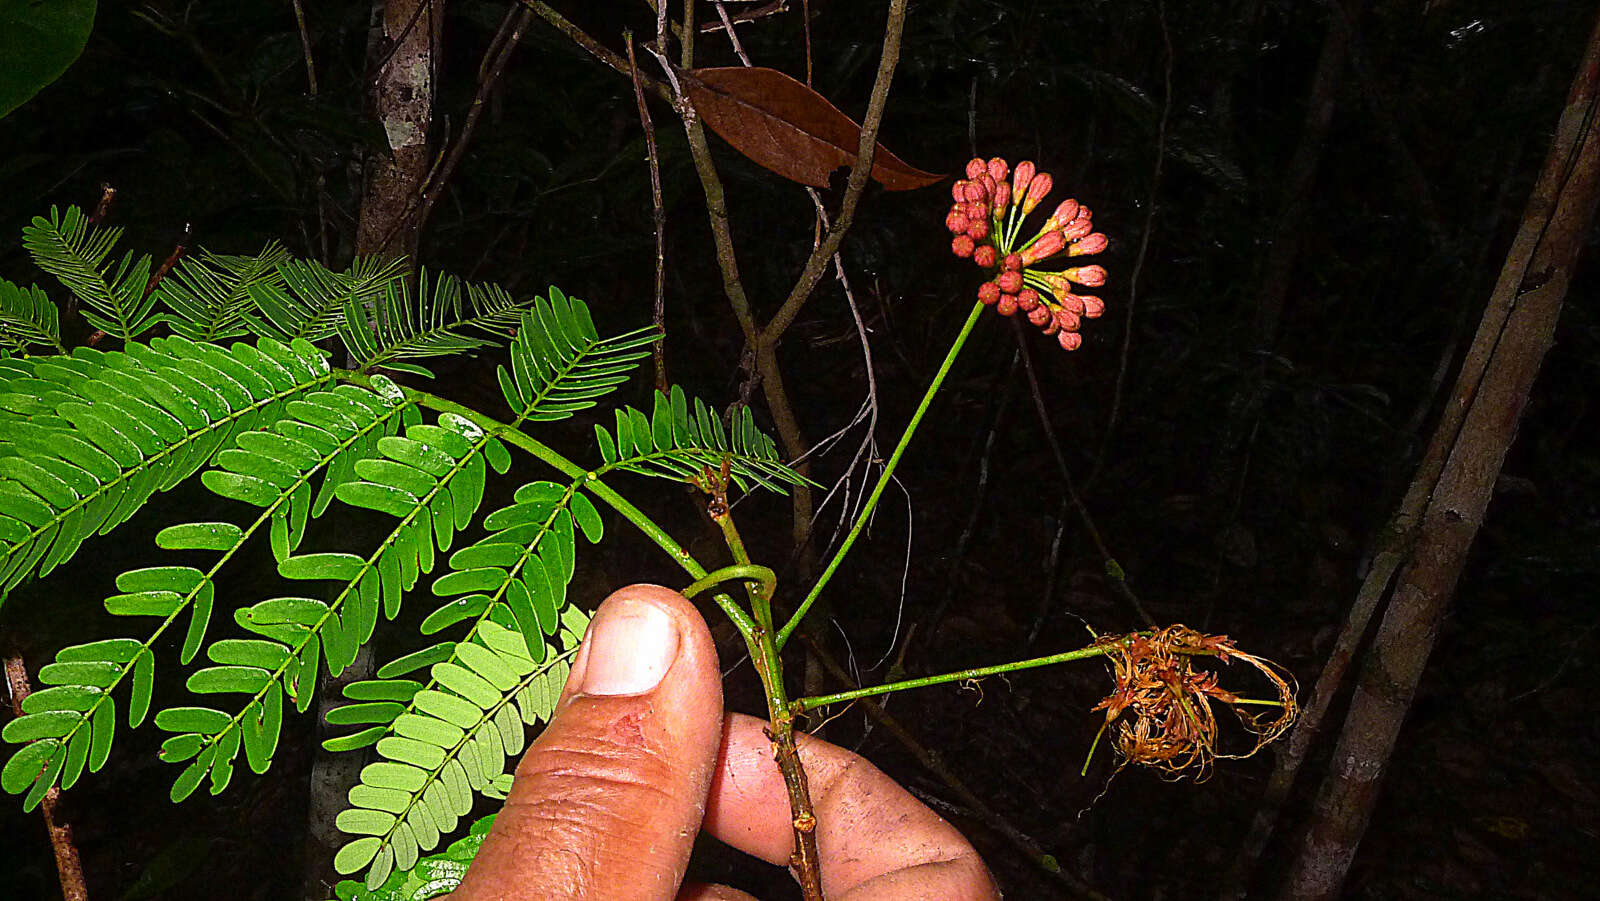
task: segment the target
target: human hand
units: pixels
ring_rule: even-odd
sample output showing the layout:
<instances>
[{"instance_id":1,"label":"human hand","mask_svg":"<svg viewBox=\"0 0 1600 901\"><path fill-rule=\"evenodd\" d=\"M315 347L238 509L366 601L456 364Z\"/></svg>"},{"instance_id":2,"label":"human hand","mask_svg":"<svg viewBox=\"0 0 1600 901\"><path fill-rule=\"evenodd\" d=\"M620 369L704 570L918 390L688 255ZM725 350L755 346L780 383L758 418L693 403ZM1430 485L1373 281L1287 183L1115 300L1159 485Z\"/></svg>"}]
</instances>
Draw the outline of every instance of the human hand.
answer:
<instances>
[{"instance_id":1,"label":"human hand","mask_svg":"<svg viewBox=\"0 0 1600 901\"><path fill-rule=\"evenodd\" d=\"M695 836L702 828L723 842L776 865L786 865L794 843L788 800L761 719L724 712L716 649L703 618L682 595L660 586L632 585L614 593L596 611L551 722L521 760L510 795L452 901L580 899L584 901L754 901L749 894L723 886L681 885ZM811 785L825 894L834 901L991 901L1000 897L977 853L957 831L866 760L846 750L797 733L798 749Z\"/></svg>"}]
</instances>

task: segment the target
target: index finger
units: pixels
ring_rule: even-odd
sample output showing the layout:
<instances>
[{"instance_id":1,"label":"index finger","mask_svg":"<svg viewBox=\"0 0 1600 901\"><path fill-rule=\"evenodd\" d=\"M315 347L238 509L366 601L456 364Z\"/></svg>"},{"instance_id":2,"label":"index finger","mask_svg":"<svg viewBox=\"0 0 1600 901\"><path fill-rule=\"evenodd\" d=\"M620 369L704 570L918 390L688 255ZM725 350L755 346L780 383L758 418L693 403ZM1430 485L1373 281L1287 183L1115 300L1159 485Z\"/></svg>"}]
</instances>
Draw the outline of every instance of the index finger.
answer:
<instances>
[{"instance_id":1,"label":"index finger","mask_svg":"<svg viewBox=\"0 0 1600 901\"><path fill-rule=\"evenodd\" d=\"M811 789L825 894L836 901L902 901L919 898L938 898L953 901L993 901L1000 896L977 853L958 831L863 757L797 732L797 746ZM761 719L732 713L725 719L722 745L712 783L704 825L710 834L735 848L778 865L788 864L794 837L786 791Z\"/></svg>"}]
</instances>

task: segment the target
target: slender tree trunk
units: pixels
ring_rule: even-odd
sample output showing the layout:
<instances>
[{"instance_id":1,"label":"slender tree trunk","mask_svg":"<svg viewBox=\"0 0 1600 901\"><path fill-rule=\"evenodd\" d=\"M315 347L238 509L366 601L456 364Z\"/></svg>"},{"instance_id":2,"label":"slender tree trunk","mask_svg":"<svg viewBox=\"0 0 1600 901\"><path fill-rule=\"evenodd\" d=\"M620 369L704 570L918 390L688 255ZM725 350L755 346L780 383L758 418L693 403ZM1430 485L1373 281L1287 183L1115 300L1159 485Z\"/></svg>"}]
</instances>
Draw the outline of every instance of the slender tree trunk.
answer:
<instances>
[{"instance_id":1,"label":"slender tree trunk","mask_svg":"<svg viewBox=\"0 0 1600 901\"><path fill-rule=\"evenodd\" d=\"M1595 137L1600 76L1600 24L1598 20L1562 115L1544 167L1445 414L1434 444L1449 447L1438 480L1427 497L1373 647L1365 660L1333 759L1281 897L1293 901L1334 898L1343 882L1379 794L1383 774L1437 635L1437 630L1487 506L1542 359L1550 346L1572 269L1591 226L1600 192L1600 138Z\"/></svg>"},{"instance_id":2,"label":"slender tree trunk","mask_svg":"<svg viewBox=\"0 0 1600 901\"><path fill-rule=\"evenodd\" d=\"M430 141L442 20L442 0L375 0L368 62L372 72L369 101L388 141L369 161L354 251L359 255L408 258L415 265L423 216L423 195L433 158ZM336 827L336 816L347 804L347 793L369 758L365 752L329 753L318 748L311 768L303 892L307 899L328 898L336 876L331 865L336 850L349 839ZM316 702L319 727L327 711L343 702L344 685L373 677L374 664L370 647L362 648L353 663L336 678L322 677Z\"/></svg>"},{"instance_id":3,"label":"slender tree trunk","mask_svg":"<svg viewBox=\"0 0 1600 901\"><path fill-rule=\"evenodd\" d=\"M370 166L358 224L357 253L416 257L421 194L432 162L429 138L432 125L438 45L441 37L442 3L435 0L380 0L382 7L375 25L375 70L371 87L371 106L387 139L387 151L378 153Z\"/></svg>"}]
</instances>

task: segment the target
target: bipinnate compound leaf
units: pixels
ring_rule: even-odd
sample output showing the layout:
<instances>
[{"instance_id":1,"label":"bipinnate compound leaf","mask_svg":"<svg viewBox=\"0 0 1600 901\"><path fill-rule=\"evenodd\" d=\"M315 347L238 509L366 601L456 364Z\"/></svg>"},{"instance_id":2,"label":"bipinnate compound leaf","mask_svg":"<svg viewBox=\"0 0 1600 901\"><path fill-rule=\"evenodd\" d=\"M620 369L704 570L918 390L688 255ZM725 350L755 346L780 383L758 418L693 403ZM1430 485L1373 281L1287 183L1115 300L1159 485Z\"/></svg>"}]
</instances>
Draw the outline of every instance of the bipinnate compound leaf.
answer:
<instances>
[{"instance_id":1,"label":"bipinnate compound leaf","mask_svg":"<svg viewBox=\"0 0 1600 901\"><path fill-rule=\"evenodd\" d=\"M744 156L787 179L815 187L826 187L831 171L854 164L861 139L861 127L815 90L779 71L761 67L723 67L679 71L678 76L697 113L708 126ZM889 190L909 190L929 186L944 177L914 168L879 144L874 152L871 177Z\"/></svg>"}]
</instances>

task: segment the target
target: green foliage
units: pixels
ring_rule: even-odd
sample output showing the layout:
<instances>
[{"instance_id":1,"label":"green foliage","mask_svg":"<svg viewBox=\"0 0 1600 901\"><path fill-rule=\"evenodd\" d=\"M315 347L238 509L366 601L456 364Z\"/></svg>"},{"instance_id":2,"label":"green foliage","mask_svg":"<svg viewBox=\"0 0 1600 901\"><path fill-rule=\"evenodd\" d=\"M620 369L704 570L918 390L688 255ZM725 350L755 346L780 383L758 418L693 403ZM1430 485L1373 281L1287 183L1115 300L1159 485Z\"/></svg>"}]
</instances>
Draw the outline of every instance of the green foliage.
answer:
<instances>
[{"instance_id":1,"label":"green foliage","mask_svg":"<svg viewBox=\"0 0 1600 901\"><path fill-rule=\"evenodd\" d=\"M445 895L459 887L469 865L478 852L496 816L490 815L473 822L466 836L452 843L441 853L419 858L415 866L408 870L394 870L378 888L369 888L364 881L343 880L334 888L338 901L425 901Z\"/></svg>"},{"instance_id":2,"label":"green foliage","mask_svg":"<svg viewBox=\"0 0 1600 901\"><path fill-rule=\"evenodd\" d=\"M59 353L64 353L65 349L61 342L58 310L41 288L35 287L26 289L0 278L0 358L13 355L26 355L31 346L44 345Z\"/></svg>"},{"instance_id":3,"label":"green foliage","mask_svg":"<svg viewBox=\"0 0 1600 901\"><path fill-rule=\"evenodd\" d=\"M335 273L313 260L288 260L279 266L282 283L263 282L249 286L248 291L256 308L247 318L254 333L287 341L297 337L317 342L335 334L347 305L370 307L387 289L387 285L405 274L405 259L356 258L344 272Z\"/></svg>"},{"instance_id":4,"label":"green foliage","mask_svg":"<svg viewBox=\"0 0 1600 901\"><path fill-rule=\"evenodd\" d=\"M77 208L35 220L24 239L37 261L80 299L85 318L121 349L82 347L48 356L22 356L41 347L63 351L57 307L40 291L0 282L0 389L0 596L24 580L48 575L94 536L108 534L161 492L194 477L221 501L156 533L157 554L120 574L104 609L136 627L134 634L65 646L37 674L41 685L0 735L20 747L0 770L0 786L35 807L52 786L71 787L106 763L118 729L118 695L124 696L128 729L149 719L166 734L159 757L181 767L169 793L176 803L206 784L213 795L228 788L240 759L257 775L271 768L286 713L308 711L319 673L340 674L426 575L439 604L419 624L423 635L457 634L387 662L373 679L352 683L327 722L360 728L324 743L332 751L374 747L381 760L365 768L336 824L352 837L334 861L340 873L364 872L371 897L422 897L470 856L461 843L428 860L480 796L504 799L527 728L550 717L588 618L568 601L580 531L591 544L603 538L604 522L585 486L612 469L681 479L726 466L736 483L778 489L801 481L742 409L728 432L703 402L658 394L653 420L625 409L614 437L601 428L604 465L563 482L527 481L506 507L479 514L490 472L504 476L512 464L506 442L542 449L519 432L521 424L570 418L622 384L658 336L653 327L601 339L583 302L559 292L518 302L503 290L438 275L413 294L402 266L359 259L342 273L291 258L275 243L251 257L197 252L151 286L149 258L107 263L120 231L91 227ZM513 416L509 424L450 410L427 422L421 405L454 406L373 375L334 370L312 341L339 336L358 367L427 372L403 360L475 352L513 334L508 364L497 371ZM377 513L386 526L355 549L305 547L311 523L334 507ZM268 548L284 586L253 598L218 596L230 564L255 545ZM183 701L152 712L158 656L173 643L186 670ZM458 535L482 530L477 540L458 548ZM156 328L173 334L135 341Z\"/></svg>"},{"instance_id":5,"label":"green foliage","mask_svg":"<svg viewBox=\"0 0 1600 901\"><path fill-rule=\"evenodd\" d=\"M653 327L636 330L601 341L584 302L567 296L552 286L548 298L537 298L531 308L522 313L512 346L510 371L502 366L496 371L504 398L519 421L555 421L594 406L595 400L626 381L628 371L649 354L647 348L660 337Z\"/></svg>"},{"instance_id":6,"label":"green foliage","mask_svg":"<svg viewBox=\"0 0 1600 901\"><path fill-rule=\"evenodd\" d=\"M96 0L0 0L0 58L6 61L0 68L0 119L59 77L80 55L92 30L96 9Z\"/></svg>"},{"instance_id":7,"label":"green foliage","mask_svg":"<svg viewBox=\"0 0 1600 901\"><path fill-rule=\"evenodd\" d=\"M598 449L607 467L681 481L728 464L730 477L741 490L747 490L751 482L769 490L784 494L784 484L803 484L804 478L779 460L775 441L760 431L747 407L736 409L731 427L725 430L719 417L702 401L696 398L691 406L683 390L675 385L669 396L657 390L651 416L629 406L616 411L614 432L595 425Z\"/></svg>"},{"instance_id":8,"label":"green foliage","mask_svg":"<svg viewBox=\"0 0 1600 901\"><path fill-rule=\"evenodd\" d=\"M49 217L35 217L31 225L23 230L23 244L39 267L59 279L71 293L85 303L84 318L97 329L124 340L133 340L158 323L153 312L156 298L146 289L151 268L150 258L144 255L136 261L130 251L114 267L108 259L123 230L91 225L88 218L78 207L69 207L63 215L52 207Z\"/></svg>"},{"instance_id":9,"label":"green foliage","mask_svg":"<svg viewBox=\"0 0 1600 901\"><path fill-rule=\"evenodd\" d=\"M221 255L203 251L197 255L185 257L155 289L156 298L177 314L167 318L174 331L196 341L217 341L245 336L251 330L245 318L253 309L252 292L284 281L279 267L289 261L289 253L280 245L272 241L256 256ZM287 341L296 336L283 336Z\"/></svg>"},{"instance_id":10,"label":"green foliage","mask_svg":"<svg viewBox=\"0 0 1600 901\"><path fill-rule=\"evenodd\" d=\"M0 595L32 574L45 574L70 557L89 536L107 533L127 519L153 494L173 487L209 461L237 433L275 415L295 398L332 381L323 356L304 341L291 347L264 338L257 346L237 344L229 351L172 337L110 353L80 346L69 356L0 360L0 533Z\"/></svg>"},{"instance_id":11,"label":"green foliage","mask_svg":"<svg viewBox=\"0 0 1600 901\"><path fill-rule=\"evenodd\" d=\"M437 275L430 291L428 275L425 269L418 278L416 296L411 295L410 279L389 280L382 294L372 304L365 304L353 296L345 301L337 332L360 370L369 370L379 366L431 376L427 369L400 360L461 354L497 343L463 331L471 328L501 339L507 338L525 304L514 300L509 293L494 285L466 285L450 275Z\"/></svg>"}]
</instances>

